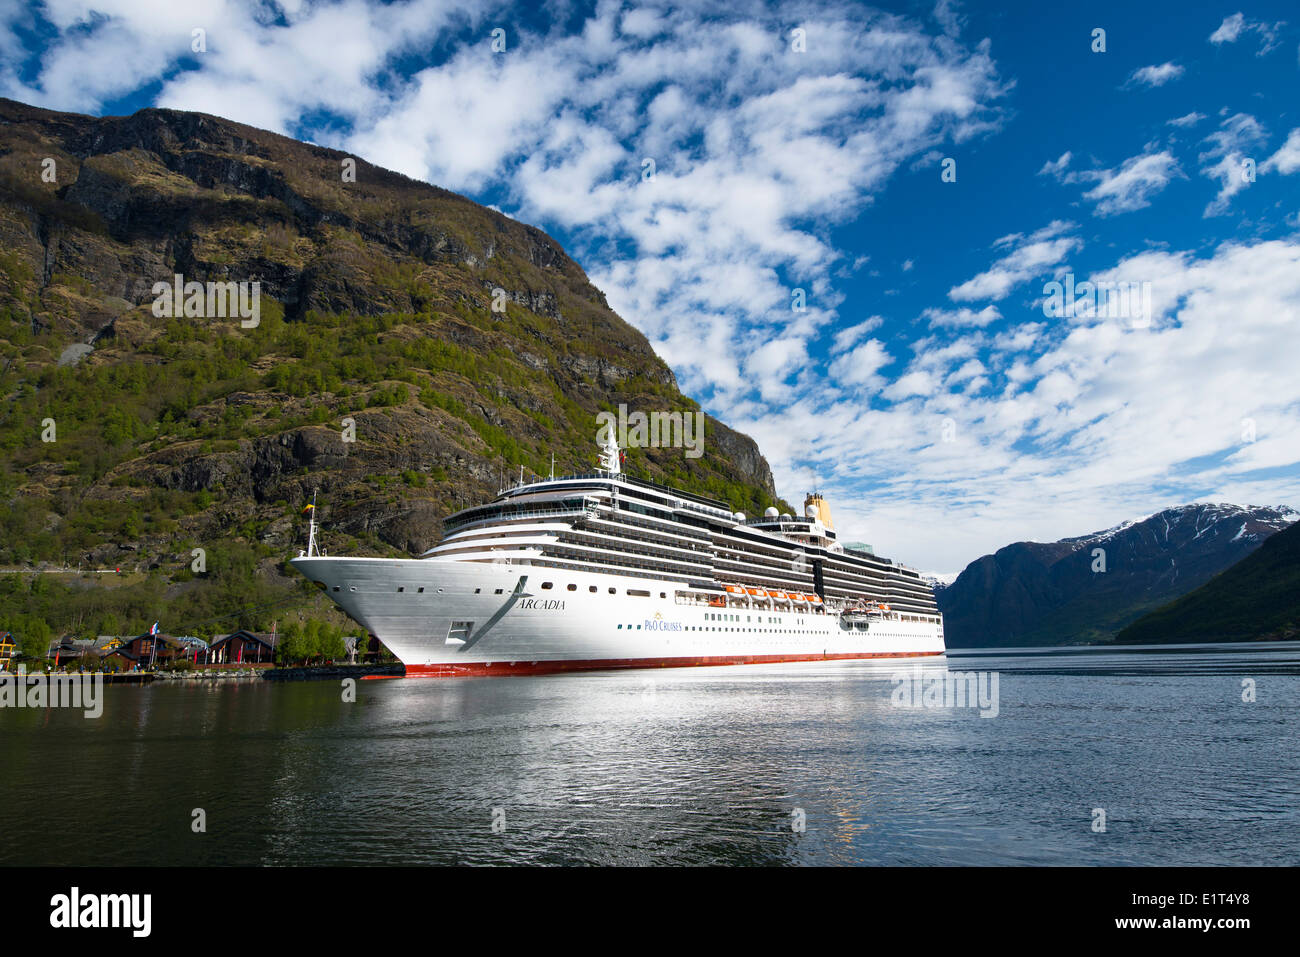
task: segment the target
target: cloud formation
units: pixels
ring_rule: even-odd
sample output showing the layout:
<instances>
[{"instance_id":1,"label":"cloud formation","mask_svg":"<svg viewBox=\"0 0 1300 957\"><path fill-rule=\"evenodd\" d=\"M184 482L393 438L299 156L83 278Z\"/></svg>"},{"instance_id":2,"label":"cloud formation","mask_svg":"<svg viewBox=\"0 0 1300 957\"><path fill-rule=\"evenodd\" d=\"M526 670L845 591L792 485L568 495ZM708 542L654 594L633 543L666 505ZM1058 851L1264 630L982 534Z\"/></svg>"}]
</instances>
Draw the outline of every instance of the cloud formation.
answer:
<instances>
[{"instance_id":1,"label":"cloud formation","mask_svg":"<svg viewBox=\"0 0 1300 957\"><path fill-rule=\"evenodd\" d=\"M948 295L953 301L1004 300L1015 287L1060 265L1070 253L1083 247L1082 239L1067 234L1076 228L1075 224L1057 220L1027 236L1016 234L999 239L993 247L1009 250L985 271L949 290Z\"/></svg>"},{"instance_id":2,"label":"cloud formation","mask_svg":"<svg viewBox=\"0 0 1300 957\"><path fill-rule=\"evenodd\" d=\"M1179 78L1184 72L1184 68L1172 62L1168 62L1158 65L1150 65L1137 69L1130 74L1127 85L1144 85L1150 87L1159 87Z\"/></svg>"}]
</instances>

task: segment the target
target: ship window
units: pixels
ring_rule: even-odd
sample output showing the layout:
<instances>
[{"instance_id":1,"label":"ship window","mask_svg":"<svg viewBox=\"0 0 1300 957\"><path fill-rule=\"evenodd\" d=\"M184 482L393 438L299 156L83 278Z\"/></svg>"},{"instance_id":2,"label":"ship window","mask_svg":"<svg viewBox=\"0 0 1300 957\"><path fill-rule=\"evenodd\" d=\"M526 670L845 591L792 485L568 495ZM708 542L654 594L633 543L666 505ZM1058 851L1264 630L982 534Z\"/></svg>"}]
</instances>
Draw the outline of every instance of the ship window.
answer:
<instances>
[{"instance_id":1,"label":"ship window","mask_svg":"<svg viewBox=\"0 0 1300 957\"><path fill-rule=\"evenodd\" d=\"M569 583L567 587L567 591L577 591L577 585L573 583Z\"/></svg>"},{"instance_id":2,"label":"ship window","mask_svg":"<svg viewBox=\"0 0 1300 957\"><path fill-rule=\"evenodd\" d=\"M420 587L417 589L417 593L423 593L425 589L423 588L425 587Z\"/></svg>"},{"instance_id":3,"label":"ship window","mask_svg":"<svg viewBox=\"0 0 1300 957\"><path fill-rule=\"evenodd\" d=\"M474 594L478 594L481 592L481 588L477 588L474 590Z\"/></svg>"},{"instance_id":4,"label":"ship window","mask_svg":"<svg viewBox=\"0 0 1300 957\"><path fill-rule=\"evenodd\" d=\"M620 631L623 627L623 625L622 624L618 624L617 627Z\"/></svg>"},{"instance_id":5,"label":"ship window","mask_svg":"<svg viewBox=\"0 0 1300 957\"><path fill-rule=\"evenodd\" d=\"M616 588L612 587L611 586L608 590L609 595L610 594L616 594Z\"/></svg>"},{"instance_id":6,"label":"ship window","mask_svg":"<svg viewBox=\"0 0 1300 957\"><path fill-rule=\"evenodd\" d=\"M553 587L553 582L542 582L541 588L545 590Z\"/></svg>"},{"instance_id":7,"label":"ship window","mask_svg":"<svg viewBox=\"0 0 1300 957\"><path fill-rule=\"evenodd\" d=\"M660 595L661 599L666 598L666 594L665 592L661 592Z\"/></svg>"},{"instance_id":8,"label":"ship window","mask_svg":"<svg viewBox=\"0 0 1300 957\"><path fill-rule=\"evenodd\" d=\"M589 592L592 593L596 593L597 591L597 587L593 585L594 586L589 586Z\"/></svg>"},{"instance_id":9,"label":"ship window","mask_svg":"<svg viewBox=\"0 0 1300 957\"><path fill-rule=\"evenodd\" d=\"M630 596L643 597L649 597L651 593L647 590L637 589L628 589L626 593Z\"/></svg>"},{"instance_id":10,"label":"ship window","mask_svg":"<svg viewBox=\"0 0 1300 957\"><path fill-rule=\"evenodd\" d=\"M404 587L400 585L397 589L398 593L404 592Z\"/></svg>"},{"instance_id":11,"label":"ship window","mask_svg":"<svg viewBox=\"0 0 1300 957\"><path fill-rule=\"evenodd\" d=\"M498 588L494 590L494 594L495 594L499 595L503 593L503 589L502 588Z\"/></svg>"},{"instance_id":12,"label":"ship window","mask_svg":"<svg viewBox=\"0 0 1300 957\"><path fill-rule=\"evenodd\" d=\"M339 592L340 588L340 586L333 586L333 591L335 592Z\"/></svg>"}]
</instances>

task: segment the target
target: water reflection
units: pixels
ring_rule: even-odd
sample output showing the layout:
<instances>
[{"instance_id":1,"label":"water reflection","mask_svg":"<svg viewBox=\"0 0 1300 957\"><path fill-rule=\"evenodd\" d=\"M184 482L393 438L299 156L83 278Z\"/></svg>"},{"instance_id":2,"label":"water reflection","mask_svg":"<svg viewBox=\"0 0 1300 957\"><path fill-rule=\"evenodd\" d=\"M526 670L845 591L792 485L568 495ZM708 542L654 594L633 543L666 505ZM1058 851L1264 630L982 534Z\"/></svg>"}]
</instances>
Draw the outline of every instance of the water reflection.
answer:
<instances>
[{"instance_id":1,"label":"water reflection","mask_svg":"<svg viewBox=\"0 0 1300 957\"><path fill-rule=\"evenodd\" d=\"M360 682L356 703L347 703L335 682L182 684L106 688L104 717L95 722L67 712L0 712L0 801L20 821L86 811L94 830L48 828L40 841L0 841L0 862L80 864L605 864L1292 863L1300 840L1292 789L1300 768L1293 705L1300 686L1298 649L1274 645L1232 649L1001 651L927 662L926 671L997 671L1001 674L999 715L990 721L973 708L897 707L891 697L902 662L846 662L519 678ZM1089 826L1092 807L1108 808L1109 831L1096 835ZM1258 701L1246 706L1239 693L1243 674L1259 683ZM195 807L206 811L207 833L190 830Z\"/></svg>"}]
</instances>

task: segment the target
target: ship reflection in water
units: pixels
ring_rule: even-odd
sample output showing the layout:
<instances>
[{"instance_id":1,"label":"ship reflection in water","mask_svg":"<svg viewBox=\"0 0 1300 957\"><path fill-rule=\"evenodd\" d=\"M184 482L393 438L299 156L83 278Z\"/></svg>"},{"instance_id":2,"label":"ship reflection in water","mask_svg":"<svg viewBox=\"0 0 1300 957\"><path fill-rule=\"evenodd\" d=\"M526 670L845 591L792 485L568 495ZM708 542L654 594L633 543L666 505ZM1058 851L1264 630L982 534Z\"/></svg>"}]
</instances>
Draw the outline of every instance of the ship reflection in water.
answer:
<instances>
[{"instance_id":1,"label":"ship reflection in water","mask_svg":"<svg viewBox=\"0 0 1300 957\"><path fill-rule=\"evenodd\" d=\"M104 717L87 721L79 712L0 709L0 803L14 819L32 822L86 812L88 827L46 828L40 840L0 844L4 864L1271 864L1294 863L1300 825L1292 787L1300 772L1300 737L1293 703L1300 695L1300 646L1256 646L956 655L936 662L842 662L493 679L362 681L348 703L335 682L167 684L106 688ZM997 711L942 696L966 680L950 672L996 674ZM206 811L207 833L190 830L195 807ZM1094 808L1106 809L1106 832L1093 831Z\"/></svg>"}]
</instances>

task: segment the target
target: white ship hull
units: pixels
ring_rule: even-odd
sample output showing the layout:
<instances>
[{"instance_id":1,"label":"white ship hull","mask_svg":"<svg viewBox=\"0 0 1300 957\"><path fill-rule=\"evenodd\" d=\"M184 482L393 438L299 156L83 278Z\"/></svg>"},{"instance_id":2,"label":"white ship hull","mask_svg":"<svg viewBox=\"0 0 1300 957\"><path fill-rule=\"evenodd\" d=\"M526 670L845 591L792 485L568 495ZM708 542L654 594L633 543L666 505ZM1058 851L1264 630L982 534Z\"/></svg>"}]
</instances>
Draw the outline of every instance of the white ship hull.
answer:
<instances>
[{"instance_id":1,"label":"white ship hull","mask_svg":"<svg viewBox=\"0 0 1300 957\"><path fill-rule=\"evenodd\" d=\"M383 559L310 556L291 561L308 579L321 583L329 597L403 661L408 676L503 675L622 668L643 668L940 655L945 653L941 620L896 614L850 624L848 618L810 605L727 599L727 606L712 605L697 596L683 597L681 581L515 564L429 559Z\"/></svg>"}]
</instances>

